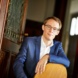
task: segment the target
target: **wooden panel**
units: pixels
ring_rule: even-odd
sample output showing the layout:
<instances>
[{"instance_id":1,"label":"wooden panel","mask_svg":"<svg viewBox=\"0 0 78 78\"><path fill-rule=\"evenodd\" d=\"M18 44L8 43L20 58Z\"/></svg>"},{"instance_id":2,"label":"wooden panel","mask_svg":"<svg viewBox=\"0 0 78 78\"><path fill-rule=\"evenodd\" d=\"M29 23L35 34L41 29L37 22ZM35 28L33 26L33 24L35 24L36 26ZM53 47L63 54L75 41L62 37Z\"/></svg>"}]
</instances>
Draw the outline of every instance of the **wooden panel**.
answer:
<instances>
[{"instance_id":1,"label":"wooden panel","mask_svg":"<svg viewBox=\"0 0 78 78\"><path fill-rule=\"evenodd\" d=\"M8 8L9 0L0 0L0 51L1 49L2 40L4 31L5 24L7 13Z\"/></svg>"},{"instance_id":2,"label":"wooden panel","mask_svg":"<svg viewBox=\"0 0 78 78\"><path fill-rule=\"evenodd\" d=\"M17 56L9 52L5 52L1 51L0 54L0 78L16 78L14 77L13 68L13 64L16 57Z\"/></svg>"},{"instance_id":3,"label":"wooden panel","mask_svg":"<svg viewBox=\"0 0 78 78\"><path fill-rule=\"evenodd\" d=\"M23 22L24 20L23 21L24 17L24 12L27 13L25 11L26 7L23 7L27 4L27 0L10 0L10 3L9 7L7 20L6 25L4 37L16 43L18 43L20 39L20 35L22 39L22 31L21 33L22 29Z\"/></svg>"},{"instance_id":4,"label":"wooden panel","mask_svg":"<svg viewBox=\"0 0 78 78\"><path fill-rule=\"evenodd\" d=\"M0 67L1 65L1 64L5 56L5 53L2 51L0 51Z\"/></svg>"},{"instance_id":5,"label":"wooden panel","mask_svg":"<svg viewBox=\"0 0 78 78\"><path fill-rule=\"evenodd\" d=\"M24 32L24 25L25 25L25 21L26 21L27 4L28 4L28 0L26 0L24 1L23 10L22 9L23 13L22 13L23 15L22 16L19 16L20 18L19 20L22 20L20 22L18 21L20 23L20 26L14 26L16 24L15 22L17 21L14 21L14 18L15 18L15 20L17 19L17 17L15 17L17 15L15 10L17 9L13 10L14 12L13 13L14 13L12 16L13 19L13 22L12 19L10 21L8 24L11 23L12 20L12 23L14 22L15 24L13 24L13 27L12 27L12 24L10 28L10 25L8 25L6 24L6 28L5 28L5 36L3 37L2 46L1 48L3 51L8 51L13 53L18 53L19 52L19 48L20 48L21 40L22 40L22 37ZM18 8L18 6L14 4L12 4L13 5L13 9L14 9L14 5L15 5L15 8ZM19 28L19 33L17 33L18 31L15 31L15 29L17 29L17 27ZM11 18L11 15L7 18L7 23L9 19L8 18ZM19 35L19 38L16 38L16 36L15 35ZM9 31L9 28L12 29ZM19 2L18 0L16 3ZM13 15L14 15L14 18L13 18ZM12 13L11 11L10 13ZM14 14L16 14L15 16ZM10 6L9 7L10 8ZM8 31L8 33L7 32ZM19 33L21 33L19 34ZM14 35L14 34L16 34ZM15 1L15 0L14 0ZM21 1L20 1L21 2ZM14 2L13 2L14 3ZM22 5L21 5L22 6ZM11 10L12 11L12 10ZM17 12L18 13L18 12ZM20 14L19 14L20 15ZM17 24L18 25L18 24ZM12 28L11 27L12 27ZM12 34L12 35L11 35ZM9 36L10 35L10 36ZM19 44L18 44L19 43Z\"/></svg>"},{"instance_id":6,"label":"wooden panel","mask_svg":"<svg viewBox=\"0 0 78 78\"><path fill-rule=\"evenodd\" d=\"M8 78L9 67L10 65L11 53L9 52L3 52L5 55L3 59L2 58L2 62L0 66L0 78Z\"/></svg>"}]
</instances>

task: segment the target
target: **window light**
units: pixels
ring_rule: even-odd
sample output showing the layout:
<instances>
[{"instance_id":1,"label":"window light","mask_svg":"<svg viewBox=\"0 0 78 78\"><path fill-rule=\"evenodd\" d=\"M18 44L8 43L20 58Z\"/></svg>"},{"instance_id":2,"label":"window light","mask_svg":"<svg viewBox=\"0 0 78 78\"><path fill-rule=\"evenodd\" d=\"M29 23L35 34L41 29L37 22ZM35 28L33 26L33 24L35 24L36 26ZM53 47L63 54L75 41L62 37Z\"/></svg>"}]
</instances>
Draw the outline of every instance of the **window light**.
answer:
<instances>
[{"instance_id":1,"label":"window light","mask_svg":"<svg viewBox=\"0 0 78 78\"><path fill-rule=\"evenodd\" d=\"M71 36L75 35L76 27L76 18L72 18L71 24L70 33Z\"/></svg>"},{"instance_id":2,"label":"window light","mask_svg":"<svg viewBox=\"0 0 78 78\"><path fill-rule=\"evenodd\" d=\"M77 16L76 23L75 34L76 35L78 35L78 18Z\"/></svg>"}]
</instances>

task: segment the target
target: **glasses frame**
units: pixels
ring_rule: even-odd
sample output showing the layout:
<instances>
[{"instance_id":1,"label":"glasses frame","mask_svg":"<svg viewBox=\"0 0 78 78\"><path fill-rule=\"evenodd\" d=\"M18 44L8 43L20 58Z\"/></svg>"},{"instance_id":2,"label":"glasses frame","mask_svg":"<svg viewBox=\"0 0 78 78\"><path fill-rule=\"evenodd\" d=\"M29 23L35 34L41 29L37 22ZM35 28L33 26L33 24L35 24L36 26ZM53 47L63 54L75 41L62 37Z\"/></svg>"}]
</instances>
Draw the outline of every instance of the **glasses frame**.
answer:
<instances>
[{"instance_id":1,"label":"glasses frame","mask_svg":"<svg viewBox=\"0 0 78 78\"><path fill-rule=\"evenodd\" d=\"M52 28L54 32L59 31L60 31L60 29L53 27L50 25L44 24L44 26L46 26L50 31Z\"/></svg>"}]
</instances>

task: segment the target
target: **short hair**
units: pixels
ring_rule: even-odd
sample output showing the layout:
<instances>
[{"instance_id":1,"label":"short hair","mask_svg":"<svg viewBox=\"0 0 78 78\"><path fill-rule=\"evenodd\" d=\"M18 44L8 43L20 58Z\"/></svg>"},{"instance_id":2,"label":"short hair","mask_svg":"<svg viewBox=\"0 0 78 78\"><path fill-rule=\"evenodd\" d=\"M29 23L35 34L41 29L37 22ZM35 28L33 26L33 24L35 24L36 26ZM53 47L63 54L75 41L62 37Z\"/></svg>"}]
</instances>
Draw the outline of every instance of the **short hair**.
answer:
<instances>
[{"instance_id":1,"label":"short hair","mask_svg":"<svg viewBox=\"0 0 78 78\"><path fill-rule=\"evenodd\" d=\"M59 31L62 27L62 23L60 19L54 16L50 17L49 17L44 20L43 24L45 25L49 19L52 19L59 23Z\"/></svg>"}]
</instances>

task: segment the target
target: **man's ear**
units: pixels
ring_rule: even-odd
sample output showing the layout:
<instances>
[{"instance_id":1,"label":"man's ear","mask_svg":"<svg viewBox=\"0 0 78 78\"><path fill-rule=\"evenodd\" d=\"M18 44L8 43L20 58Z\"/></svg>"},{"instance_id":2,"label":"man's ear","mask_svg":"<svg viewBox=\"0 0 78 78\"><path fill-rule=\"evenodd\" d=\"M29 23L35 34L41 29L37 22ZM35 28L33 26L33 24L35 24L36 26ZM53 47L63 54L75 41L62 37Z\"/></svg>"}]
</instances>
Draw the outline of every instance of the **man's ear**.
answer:
<instances>
[{"instance_id":1,"label":"man's ear","mask_svg":"<svg viewBox=\"0 0 78 78\"><path fill-rule=\"evenodd\" d=\"M42 25L42 29L44 32L44 25Z\"/></svg>"}]
</instances>

